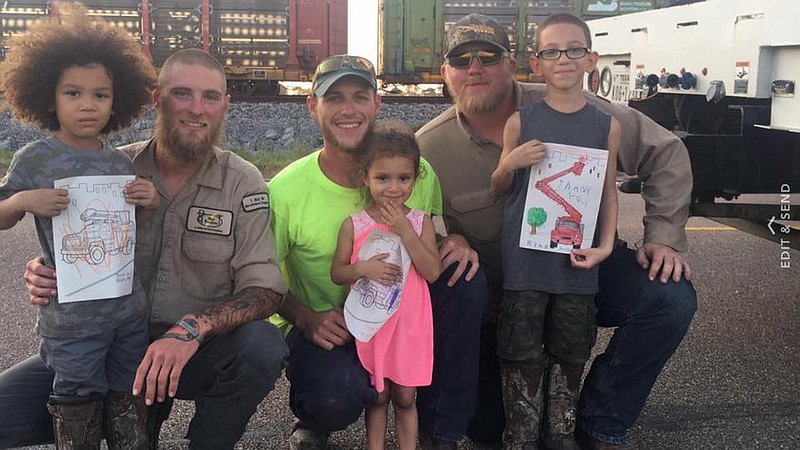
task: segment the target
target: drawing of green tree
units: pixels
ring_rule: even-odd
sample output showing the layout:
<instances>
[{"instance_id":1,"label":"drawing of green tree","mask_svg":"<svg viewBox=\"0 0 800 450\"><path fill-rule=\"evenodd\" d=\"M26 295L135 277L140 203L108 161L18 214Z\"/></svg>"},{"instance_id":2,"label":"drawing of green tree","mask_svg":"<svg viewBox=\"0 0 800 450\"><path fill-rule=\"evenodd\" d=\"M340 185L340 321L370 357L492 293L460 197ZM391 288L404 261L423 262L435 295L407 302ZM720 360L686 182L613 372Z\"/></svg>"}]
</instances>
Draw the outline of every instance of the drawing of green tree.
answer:
<instances>
[{"instance_id":1,"label":"drawing of green tree","mask_svg":"<svg viewBox=\"0 0 800 450\"><path fill-rule=\"evenodd\" d=\"M527 222L531 227L530 234L535 235L536 233L536 228L542 225L546 222L547 218L547 214L544 208L538 207L531 207L527 212Z\"/></svg>"}]
</instances>

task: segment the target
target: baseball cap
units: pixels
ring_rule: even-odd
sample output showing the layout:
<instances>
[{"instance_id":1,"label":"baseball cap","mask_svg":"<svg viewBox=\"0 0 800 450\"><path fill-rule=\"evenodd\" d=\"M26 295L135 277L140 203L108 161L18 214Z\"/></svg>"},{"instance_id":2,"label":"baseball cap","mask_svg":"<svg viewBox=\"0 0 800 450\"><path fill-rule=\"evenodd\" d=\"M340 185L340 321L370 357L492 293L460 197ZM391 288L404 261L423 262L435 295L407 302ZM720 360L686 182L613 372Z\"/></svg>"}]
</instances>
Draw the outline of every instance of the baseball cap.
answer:
<instances>
[{"instance_id":1,"label":"baseball cap","mask_svg":"<svg viewBox=\"0 0 800 450\"><path fill-rule=\"evenodd\" d=\"M445 36L444 44L445 58L456 48L464 44L475 42L481 42L493 45L505 51L510 52L511 47L508 35L498 21L488 16L473 13L459 19L453 26L449 28Z\"/></svg>"},{"instance_id":2,"label":"baseball cap","mask_svg":"<svg viewBox=\"0 0 800 450\"><path fill-rule=\"evenodd\" d=\"M319 97L324 96L328 89L338 80L346 76L356 76L369 83L373 89L377 89L377 81L373 64L365 58L359 56L347 55L335 55L325 59L318 64L312 79L312 91L315 96Z\"/></svg>"}]
</instances>

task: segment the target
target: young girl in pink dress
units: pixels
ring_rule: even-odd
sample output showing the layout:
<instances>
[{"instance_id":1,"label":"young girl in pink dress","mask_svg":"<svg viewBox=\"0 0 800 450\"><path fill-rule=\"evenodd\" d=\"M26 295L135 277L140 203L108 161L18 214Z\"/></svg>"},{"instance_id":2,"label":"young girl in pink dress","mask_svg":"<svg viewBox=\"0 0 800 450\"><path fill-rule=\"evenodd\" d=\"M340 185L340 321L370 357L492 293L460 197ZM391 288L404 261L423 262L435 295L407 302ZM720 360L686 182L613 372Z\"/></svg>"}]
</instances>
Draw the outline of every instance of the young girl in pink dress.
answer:
<instances>
[{"instance_id":1,"label":"young girl in pink dress","mask_svg":"<svg viewBox=\"0 0 800 450\"><path fill-rule=\"evenodd\" d=\"M372 200L367 208L351 215L341 226L331 270L332 280L338 284L352 284L363 277L388 286L403 279L402 269L398 266L384 261L389 254L382 253L360 262L358 256L362 245L372 230L387 230L399 236L411 260L410 266L397 309L368 342L355 341L360 361L369 373L379 395L376 402L366 410L366 426L369 449L383 449L387 422L387 407L390 399L394 408L398 442L401 449L416 449L417 434L416 386L425 386L431 383L433 360L433 333L431 303L427 282L434 282L442 272L431 218L421 211L405 206L419 172L420 151L413 134L404 130L379 127L369 140L364 153L360 155L360 171Z\"/></svg>"}]
</instances>

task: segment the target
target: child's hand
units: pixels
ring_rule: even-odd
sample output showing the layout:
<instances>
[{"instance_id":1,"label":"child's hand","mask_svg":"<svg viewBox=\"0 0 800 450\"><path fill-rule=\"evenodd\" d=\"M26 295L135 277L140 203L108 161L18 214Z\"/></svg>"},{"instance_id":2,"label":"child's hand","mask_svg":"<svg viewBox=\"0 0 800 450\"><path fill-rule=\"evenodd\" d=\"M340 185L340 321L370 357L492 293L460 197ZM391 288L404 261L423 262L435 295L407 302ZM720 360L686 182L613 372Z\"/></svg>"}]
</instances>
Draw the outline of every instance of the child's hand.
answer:
<instances>
[{"instance_id":1,"label":"child's hand","mask_svg":"<svg viewBox=\"0 0 800 450\"><path fill-rule=\"evenodd\" d=\"M148 210L153 210L158 209L160 202L160 197L153 183L145 178L137 177L134 181L126 186L124 190L125 199L128 203L136 205Z\"/></svg>"},{"instance_id":2,"label":"child's hand","mask_svg":"<svg viewBox=\"0 0 800 450\"><path fill-rule=\"evenodd\" d=\"M591 248L587 249L573 249L570 254L570 261L573 268L584 270L589 270L610 256L612 249L596 248Z\"/></svg>"},{"instance_id":3,"label":"child's hand","mask_svg":"<svg viewBox=\"0 0 800 450\"><path fill-rule=\"evenodd\" d=\"M68 190L64 189L34 189L36 190L24 191L17 193L24 210L41 217L57 217L62 211L67 209L69 202Z\"/></svg>"},{"instance_id":4,"label":"child's hand","mask_svg":"<svg viewBox=\"0 0 800 450\"><path fill-rule=\"evenodd\" d=\"M402 238L408 237L410 232L411 233L416 236L416 232L414 231L413 227L401 208L388 201L381 208L382 219L392 230L396 234Z\"/></svg>"},{"instance_id":5,"label":"child's hand","mask_svg":"<svg viewBox=\"0 0 800 450\"><path fill-rule=\"evenodd\" d=\"M361 274L371 280L385 285L389 285L402 280L402 272L399 266L382 261L390 255L387 253L382 253L373 256L367 260L359 262Z\"/></svg>"},{"instance_id":6,"label":"child's hand","mask_svg":"<svg viewBox=\"0 0 800 450\"><path fill-rule=\"evenodd\" d=\"M507 167L514 170L529 167L534 165L541 161L546 156L546 147L538 140L535 139L522 143L513 149L505 158L504 164L507 164Z\"/></svg>"}]
</instances>

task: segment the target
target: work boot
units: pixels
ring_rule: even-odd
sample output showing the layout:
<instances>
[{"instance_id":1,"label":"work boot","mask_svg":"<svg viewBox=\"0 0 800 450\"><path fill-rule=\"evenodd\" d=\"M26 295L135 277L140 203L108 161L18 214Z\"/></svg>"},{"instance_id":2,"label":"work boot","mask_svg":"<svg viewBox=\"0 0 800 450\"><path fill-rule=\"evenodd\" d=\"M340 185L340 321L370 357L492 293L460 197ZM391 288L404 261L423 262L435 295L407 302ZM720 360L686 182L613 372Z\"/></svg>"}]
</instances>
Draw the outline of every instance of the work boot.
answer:
<instances>
[{"instance_id":1,"label":"work boot","mask_svg":"<svg viewBox=\"0 0 800 450\"><path fill-rule=\"evenodd\" d=\"M601 441L588 434L580 425L577 425L575 434L576 439L582 450L640 450L637 445L630 443L612 444Z\"/></svg>"},{"instance_id":2,"label":"work boot","mask_svg":"<svg viewBox=\"0 0 800 450\"><path fill-rule=\"evenodd\" d=\"M102 429L102 416L103 400L100 396L86 397L69 397L52 395L47 406L53 420L54 437L56 449L63 450L94 450L100 448Z\"/></svg>"},{"instance_id":3,"label":"work boot","mask_svg":"<svg viewBox=\"0 0 800 450\"><path fill-rule=\"evenodd\" d=\"M326 450L329 437L328 433L313 430L304 426L301 421L297 420L296 419L290 436L289 445L290 450Z\"/></svg>"},{"instance_id":4,"label":"work boot","mask_svg":"<svg viewBox=\"0 0 800 450\"><path fill-rule=\"evenodd\" d=\"M504 360L500 362L502 378L502 386L506 424L503 436L503 448L507 450L538 450L538 443L540 436L542 414L544 409L542 392L543 368L539 365L529 362L513 362Z\"/></svg>"},{"instance_id":5,"label":"work boot","mask_svg":"<svg viewBox=\"0 0 800 450\"><path fill-rule=\"evenodd\" d=\"M109 391L104 400L104 418L103 429L109 450L148 450L147 423L147 408L142 397L134 397L130 392L116 391Z\"/></svg>"},{"instance_id":6,"label":"work boot","mask_svg":"<svg viewBox=\"0 0 800 450\"><path fill-rule=\"evenodd\" d=\"M576 420L576 407L584 365L583 363L573 364L565 362L551 356L548 371L547 396L547 411L545 445L548 450L581 450L574 436Z\"/></svg>"}]
</instances>

